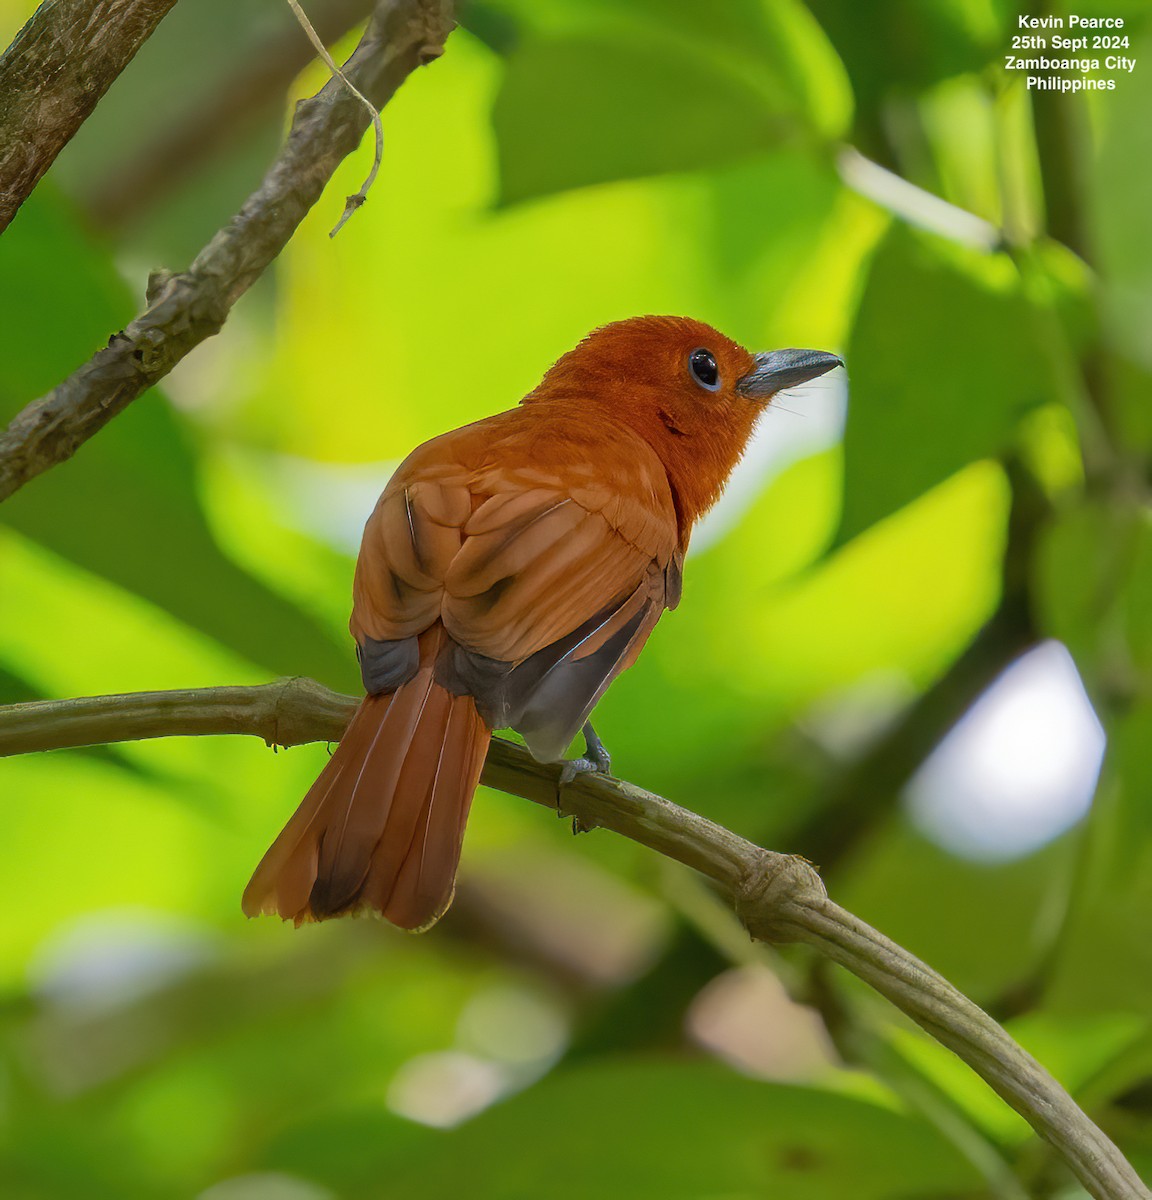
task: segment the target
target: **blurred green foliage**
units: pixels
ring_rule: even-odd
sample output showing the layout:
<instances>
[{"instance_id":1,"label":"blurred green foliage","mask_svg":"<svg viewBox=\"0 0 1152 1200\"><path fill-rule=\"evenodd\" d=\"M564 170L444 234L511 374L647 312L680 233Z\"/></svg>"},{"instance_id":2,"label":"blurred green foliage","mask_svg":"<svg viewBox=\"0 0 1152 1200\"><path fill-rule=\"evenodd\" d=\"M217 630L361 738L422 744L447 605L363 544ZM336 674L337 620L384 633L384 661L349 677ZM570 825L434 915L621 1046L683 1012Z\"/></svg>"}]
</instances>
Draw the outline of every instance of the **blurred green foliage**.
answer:
<instances>
[{"instance_id":1,"label":"blurred green foliage","mask_svg":"<svg viewBox=\"0 0 1152 1200\"><path fill-rule=\"evenodd\" d=\"M1006 1019L1147 1172L1152 1170L1152 385L1151 28L1143 0L1085 1L1076 11L1125 16L1139 68L1110 92L1071 97L1026 92L1000 69L1018 0L734 0L708 7L681 0L472 0L442 59L410 80L384 113L385 161L368 205L333 242L325 235L366 171L368 146L346 164L281 259L215 339L60 468L36 480L0 509L0 700L240 683L299 673L351 691L357 678L344 627L356 531L394 462L425 437L511 405L558 355L596 324L646 311L694 314L755 348L808 344L845 352L852 385L843 437L833 380L781 399L726 504L696 541L682 603L597 716L619 772L768 844L823 857L832 892ZM475 805L456 908L427 938L351 921L298 931L240 920L237 897L251 867L324 760L323 746L273 754L243 740L214 737L9 759L0 766L0 871L12 896L0 934L0 1191L14 1198L584 1197L1072 1197L1066 1174L968 1071L863 990L803 955L753 948L695 880L608 834L574 839L544 812L487 791ZM285 122L284 95L250 92L230 123L206 130L182 173L110 205L111 187L292 28L278 0L204 0L176 7L0 239L0 417L7 418L85 359L136 311L149 267L181 267L257 181ZM901 789L950 723L928 699L961 713L1021 650L1052 637L1069 648L1110 743L1091 815L1033 851L979 861L927 838L901 805ZM843 838L829 798L845 788L864 816ZM13 34L32 3L0 0L0 34ZM315 64L295 84L293 99L323 81Z\"/></svg>"}]
</instances>

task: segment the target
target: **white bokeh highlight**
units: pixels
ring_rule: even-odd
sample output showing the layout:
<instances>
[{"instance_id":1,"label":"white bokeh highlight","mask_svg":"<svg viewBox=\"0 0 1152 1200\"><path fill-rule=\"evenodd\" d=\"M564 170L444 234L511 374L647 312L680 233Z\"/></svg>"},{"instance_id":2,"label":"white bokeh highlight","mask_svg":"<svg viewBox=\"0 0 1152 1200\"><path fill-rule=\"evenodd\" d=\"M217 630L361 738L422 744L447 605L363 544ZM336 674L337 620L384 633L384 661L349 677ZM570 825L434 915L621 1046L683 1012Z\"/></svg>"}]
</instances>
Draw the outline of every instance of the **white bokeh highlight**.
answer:
<instances>
[{"instance_id":1,"label":"white bokeh highlight","mask_svg":"<svg viewBox=\"0 0 1152 1200\"><path fill-rule=\"evenodd\" d=\"M120 908L91 911L64 923L40 944L27 969L31 990L55 1008L79 1012L104 1012L126 1007L202 969L214 961L219 949L217 937L205 928L171 914L146 909Z\"/></svg>"},{"instance_id":2,"label":"white bokeh highlight","mask_svg":"<svg viewBox=\"0 0 1152 1200\"><path fill-rule=\"evenodd\" d=\"M1090 808L1105 751L1105 735L1086 694L1072 658L1062 644L1050 640L1033 649L1008 668L966 714L925 763L908 787L907 804L912 823L929 839L961 857L984 862L1008 861L1035 851L1078 822Z\"/></svg>"},{"instance_id":3,"label":"white bokeh highlight","mask_svg":"<svg viewBox=\"0 0 1152 1200\"><path fill-rule=\"evenodd\" d=\"M399 460L359 464L335 464L286 455L269 454L255 457L250 470L259 472L261 485L275 499L279 510L293 527L344 553L358 555L364 526L386 485L399 464Z\"/></svg>"},{"instance_id":4,"label":"white bokeh highlight","mask_svg":"<svg viewBox=\"0 0 1152 1200\"><path fill-rule=\"evenodd\" d=\"M419 1055L401 1065L389 1086L387 1097L388 1106L392 1111L413 1121L438 1128L450 1128L475 1115L512 1090L509 1072L500 1064L462 1051L450 1050Z\"/></svg>"}]
</instances>

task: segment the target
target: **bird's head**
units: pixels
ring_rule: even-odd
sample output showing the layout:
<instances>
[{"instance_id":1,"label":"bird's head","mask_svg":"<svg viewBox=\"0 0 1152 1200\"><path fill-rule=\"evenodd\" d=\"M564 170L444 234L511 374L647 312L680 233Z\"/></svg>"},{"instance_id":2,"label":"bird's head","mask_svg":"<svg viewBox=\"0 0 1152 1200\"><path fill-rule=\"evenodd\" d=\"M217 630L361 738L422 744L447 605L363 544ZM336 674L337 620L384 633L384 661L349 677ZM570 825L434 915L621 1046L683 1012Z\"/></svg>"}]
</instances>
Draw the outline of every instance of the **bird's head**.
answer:
<instances>
[{"instance_id":1,"label":"bird's head","mask_svg":"<svg viewBox=\"0 0 1152 1200\"><path fill-rule=\"evenodd\" d=\"M666 468L683 517L688 526L715 501L749 441L757 418L778 392L816 378L843 364L837 356L823 351L789 349L753 354L705 323L682 317L642 316L597 328L555 363L524 403L552 400L575 403L635 429L656 451Z\"/></svg>"}]
</instances>

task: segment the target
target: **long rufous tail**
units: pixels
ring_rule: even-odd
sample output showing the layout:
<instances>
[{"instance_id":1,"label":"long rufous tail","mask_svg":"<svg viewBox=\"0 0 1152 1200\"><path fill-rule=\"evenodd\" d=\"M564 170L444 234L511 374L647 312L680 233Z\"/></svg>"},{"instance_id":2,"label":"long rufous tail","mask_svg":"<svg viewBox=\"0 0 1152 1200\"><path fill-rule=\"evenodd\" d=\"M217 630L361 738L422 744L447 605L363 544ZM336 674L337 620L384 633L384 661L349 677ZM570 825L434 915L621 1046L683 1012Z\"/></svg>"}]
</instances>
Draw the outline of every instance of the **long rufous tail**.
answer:
<instances>
[{"instance_id":1,"label":"long rufous tail","mask_svg":"<svg viewBox=\"0 0 1152 1200\"><path fill-rule=\"evenodd\" d=\"M298 924L373 909L401 928L420 931L435 923L450 905L470 803L479 780L491 734L470 696L451 694L432 679L435 644L423 644L418 673L391 695L367 696L354 715L339 746L289 822L263 858L244 892L243 909L247 915L277 914Z\"/></svg>"}]
</instances>

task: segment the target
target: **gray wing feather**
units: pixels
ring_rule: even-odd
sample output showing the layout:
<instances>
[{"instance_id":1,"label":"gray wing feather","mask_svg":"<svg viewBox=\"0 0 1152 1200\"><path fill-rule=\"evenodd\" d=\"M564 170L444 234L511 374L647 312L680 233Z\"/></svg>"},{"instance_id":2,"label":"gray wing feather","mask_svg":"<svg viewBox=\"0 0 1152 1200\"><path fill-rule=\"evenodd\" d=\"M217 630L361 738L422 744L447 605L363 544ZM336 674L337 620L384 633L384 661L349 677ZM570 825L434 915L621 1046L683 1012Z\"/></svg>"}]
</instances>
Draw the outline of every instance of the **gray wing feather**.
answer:
<instances>
[{"instance_id":1,"label":"gray wing feather","mask_svg":"<svg viewBox=\"0 0 1152 1200\"><path fill-rule=\"evenodd\" d=\"M513 728L524 737L530 751L539 761L559 760L624 662L637 637L647 635L664 607L657 600L649 601L590 653L578 657L580 649L636 598L633 592L606 608L565 637L515 665L486 657L451 643L437 665L437 680L450 691L474 695L482 717L493 728Z\"/></svg>"}]
</instances>

